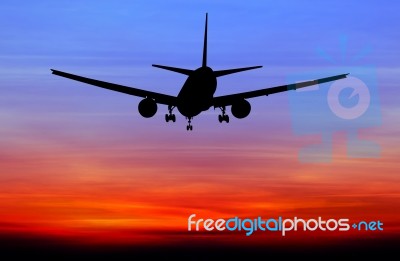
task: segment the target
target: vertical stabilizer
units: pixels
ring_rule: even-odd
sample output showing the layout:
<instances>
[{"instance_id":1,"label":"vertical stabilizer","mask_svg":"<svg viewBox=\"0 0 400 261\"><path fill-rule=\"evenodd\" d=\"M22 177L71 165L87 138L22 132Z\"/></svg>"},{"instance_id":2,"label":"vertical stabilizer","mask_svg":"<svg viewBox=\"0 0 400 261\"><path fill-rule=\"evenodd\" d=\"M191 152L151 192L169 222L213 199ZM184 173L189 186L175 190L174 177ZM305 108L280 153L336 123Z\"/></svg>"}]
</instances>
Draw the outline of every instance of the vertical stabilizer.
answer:
<instances>
[{"instance_id":1,"label":"vertical stabilizer","mask_svg":"<svg viewBox=\"0 0 400 261\"><path fill-rule=\"evenodd\" d=\"M205 28L204 37L203 54L202 67L206 67L207 65L207 31L208 17L208 13L206 13L206 17Z\"/></svg>"}]
</instances>

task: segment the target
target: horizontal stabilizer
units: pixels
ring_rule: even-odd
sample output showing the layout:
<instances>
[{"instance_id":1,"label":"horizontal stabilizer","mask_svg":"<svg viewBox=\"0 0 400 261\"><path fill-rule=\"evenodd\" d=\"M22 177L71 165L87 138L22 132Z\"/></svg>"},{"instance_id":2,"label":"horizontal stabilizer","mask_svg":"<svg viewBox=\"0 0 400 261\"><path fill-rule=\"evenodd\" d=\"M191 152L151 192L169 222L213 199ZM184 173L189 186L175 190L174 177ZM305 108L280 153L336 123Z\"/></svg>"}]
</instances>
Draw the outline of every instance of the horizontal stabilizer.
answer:
<instances>
[{"instance_id":1,"label":"horizontal stabilizer","mask_svg":"<svg viewBox=\"0 0 400 261\"><path fill-rule=\"evenodd\" d=\"M255 66L251 67L246 67L242 68L230 69L224 70L214 71L214 75L217 77L223 76L226 75L240 72L255 69L263 67L261 66Z\"/></svg>"},{"instance_id":2,"label":"horizontal stabilizer","mask_svg":"<svg viewBox=\"0 0 400 261\"><path fill-rule=\"evenodd\" d=\"M154 64L151 66L155 67L171 71L187 75L190 75L192 72L192 70L180 68L173 67L160 65Z\"/></svg>"}]
</instances>

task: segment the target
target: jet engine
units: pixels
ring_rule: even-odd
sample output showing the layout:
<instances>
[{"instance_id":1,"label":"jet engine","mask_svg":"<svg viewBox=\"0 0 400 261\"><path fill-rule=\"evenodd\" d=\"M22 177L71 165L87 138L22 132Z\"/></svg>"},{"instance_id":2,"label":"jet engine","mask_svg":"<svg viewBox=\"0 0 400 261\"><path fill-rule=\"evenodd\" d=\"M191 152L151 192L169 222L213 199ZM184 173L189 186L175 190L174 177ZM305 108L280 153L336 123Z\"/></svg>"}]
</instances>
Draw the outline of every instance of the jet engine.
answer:
<instances>
[{"instance_id":1,"label":"jet engine","mask_svg":"<svg viewBox=\"0 0 400 261\"><path fill-rule=\"evenodd\" d=\"M139 103L138 108L140 114L145 118L150 118L150 117L154 116L157 111L157 104L153 99L149 98L145 98Z\"/></svg>"},{"instance_id":2,"label":"jet engine","mask_svg":"<svg viewBox=\"0 0 400 261\"><path fill-rule=\"evenodd\" d=\"M249 102L247 100L243 99L242 100L238 100L238 101L232 104L231 108L231 112L233 116L240 119L244 118L248 116L251 110L251 106Z\"/></svg>"}]
</instances>

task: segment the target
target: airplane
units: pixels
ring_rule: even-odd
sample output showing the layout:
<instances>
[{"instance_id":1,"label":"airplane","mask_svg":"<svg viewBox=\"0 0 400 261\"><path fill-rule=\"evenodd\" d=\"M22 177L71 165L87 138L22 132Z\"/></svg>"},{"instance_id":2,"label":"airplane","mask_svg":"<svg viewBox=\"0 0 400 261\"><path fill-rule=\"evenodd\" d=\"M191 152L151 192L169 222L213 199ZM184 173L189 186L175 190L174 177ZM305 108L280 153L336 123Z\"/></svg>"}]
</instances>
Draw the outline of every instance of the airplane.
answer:
<instances>
[{"instance_id":1,"label":"airplane","mask_svg":"<svg viewBox=\"0 0 400 261\"><path fill-rule=\"evenodd\" d=\"M166 123L170 121L175 122L177 117L172 113L175 108L184 116L188 122L186 129L192 131L193 127L191 123L194 117L198 115L202 112L208 110L212 107L221 109L221 114L217 115L220 123L224 122L229 123L229 117L226 113L226 107L231 105L231 112L233 116L239 119L243 119L249 115L251 110L251 106L247 99L262 96L267 96L273 94L333 81L346 78L349 73L313 80L267 88L251 91L214 97L217 86L217 78L222 76L259 68L263 66L257 66L220 70L215 71L207 65L207 38L208 14L206 14L203 49L202 66L194 70L167 66L154 64L151 66L163 69L186 75L188 76L178 95L174 96L164 94L121 85L84 77L52 69L52 74L99 87L110 90L143 98L138 105L138 112L145 118L153 117L156 113L158 108L157 104L168 105L168 112L165 116Z\"/></svg>"}]
</instances>

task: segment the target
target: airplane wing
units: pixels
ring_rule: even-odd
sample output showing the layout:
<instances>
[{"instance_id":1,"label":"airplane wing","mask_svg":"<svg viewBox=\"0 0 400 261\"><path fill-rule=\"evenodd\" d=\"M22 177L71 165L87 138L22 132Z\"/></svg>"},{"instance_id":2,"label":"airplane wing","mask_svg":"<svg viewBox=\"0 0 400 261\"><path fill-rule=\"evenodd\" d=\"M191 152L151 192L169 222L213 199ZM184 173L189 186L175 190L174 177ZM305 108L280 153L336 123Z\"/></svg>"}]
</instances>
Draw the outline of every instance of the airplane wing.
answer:
<instances>
[{"instance_id":1,"label":"airplane wing","mask_svg":"<svg viewBox=\"0 0 400 261\"><path fill-rule=\"evenodd\" d=\"M178 105L177 104L177 97L159 93L143 90L131 87L106 82L88 78L60 71L51 69L52 73L56 75L85 83L106 89L127 94L144 98L148 97L154 99L156 103L174 106Z\"/></svg>"},{"instance_id":2,"label":"airplane wing","mask_svg":"<svg viewBox=\"0 0 400 261\"><path fill-rule=\"evenodd\" d=\"M299 88L302 88L314 85L346 78L348 74L343 74L319 79L308 81L291 84L274 87L246 92L222 96L214 97L213 102L213 107L220 107L232 105L234 103L238 100L243 99L247 99L262 96L267 96L273 94L290 90L295 90Z\"/></svg>"}]
</instances>

